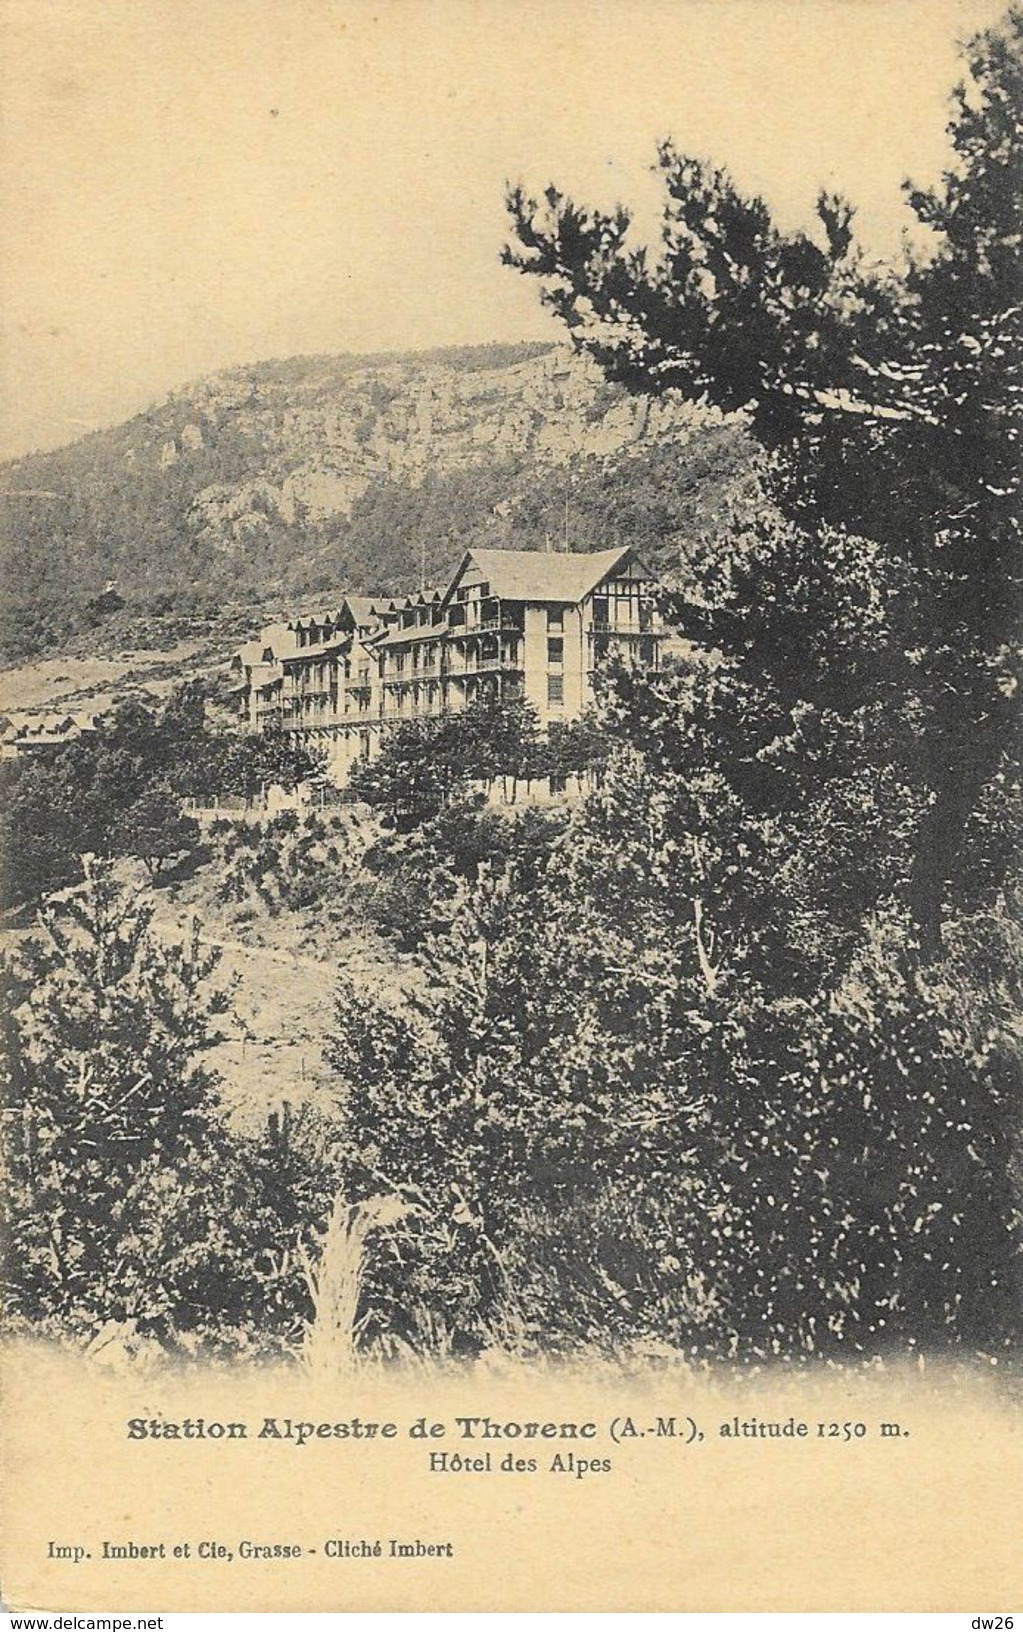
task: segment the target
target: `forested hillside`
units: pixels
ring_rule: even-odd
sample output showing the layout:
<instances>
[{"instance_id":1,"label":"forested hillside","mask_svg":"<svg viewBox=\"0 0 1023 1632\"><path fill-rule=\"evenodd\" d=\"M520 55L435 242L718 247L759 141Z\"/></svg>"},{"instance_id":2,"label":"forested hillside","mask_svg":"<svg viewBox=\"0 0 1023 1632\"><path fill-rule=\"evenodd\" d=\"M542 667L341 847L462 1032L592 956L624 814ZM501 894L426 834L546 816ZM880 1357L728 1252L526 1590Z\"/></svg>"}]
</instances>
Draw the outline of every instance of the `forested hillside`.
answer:
<instances>
[{"instance_id":1,"label":"forested hillside","mask_svg":"<svg viewBox=\"0 0 1023 1632\"><path fill-rule=\"evenodd\" d=\"M399 356L301 358L231 370L177 392L149 412L62 449L8 463L0 481L0 572L5 587L0 628L0 656L14 662L52 650L160 644L244 611L275 613L305 597L403 590L444 575L469 541L596 549L622 537L639 544L670 578L684 574L686 551L721 528L728 505L751 491L752 452L738 427L679 399L653 404L631 397L565 348L523 344Z\"/></svg>"}]
</instances>

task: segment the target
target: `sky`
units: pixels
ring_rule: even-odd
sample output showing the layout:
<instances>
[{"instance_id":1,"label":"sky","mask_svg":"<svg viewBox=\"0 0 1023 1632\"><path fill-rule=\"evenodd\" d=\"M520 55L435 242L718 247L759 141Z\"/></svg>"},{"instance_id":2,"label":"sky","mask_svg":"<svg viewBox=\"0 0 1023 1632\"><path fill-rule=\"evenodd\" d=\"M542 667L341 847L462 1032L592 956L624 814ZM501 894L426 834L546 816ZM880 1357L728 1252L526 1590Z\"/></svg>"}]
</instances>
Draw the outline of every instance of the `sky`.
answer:
<instances>
[{"instance_id":1,"label":"sky","mask_svg":"<svg viewBox=\"0 0 1023 1632\"><path fill-rule=\"evenodd\" d=\"M650 168L660 136L729 168L742 187L762 193L786 227L807 222L822 183L858 203L857 229L872 252L893 251L907 222L901 180L934 181L947 159L948 94L959 73L958 41L995 21L1003 7L988 0L0 0L5 37L0 104L0 458L59 444L121 419L219 367L305 353L397 350L559 336L555 320L540 309L533 281L500 266L506 181L522 181L534 191L553 181L581 202L634 205L640 225L656 221L657 185Z\"/></svg>"}]
</instances>

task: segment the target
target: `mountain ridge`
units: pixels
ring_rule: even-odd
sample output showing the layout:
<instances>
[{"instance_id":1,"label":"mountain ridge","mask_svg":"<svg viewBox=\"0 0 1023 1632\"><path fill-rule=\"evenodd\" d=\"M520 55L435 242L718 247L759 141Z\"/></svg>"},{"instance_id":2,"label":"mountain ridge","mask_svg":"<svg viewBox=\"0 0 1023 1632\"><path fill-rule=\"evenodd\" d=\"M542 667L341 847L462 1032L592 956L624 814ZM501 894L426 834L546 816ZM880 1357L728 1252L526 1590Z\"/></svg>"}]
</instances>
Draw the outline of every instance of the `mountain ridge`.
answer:
<instances>
[{"instance_id":1,"label":"mountain ridge","mask_svg":"<svg viewBox=\"0 0 1023 1632\"><path fill-rule=\"evenodd\" d=\"M0 558L5 586L0 639L7 661L71 647L78 640L181 634L191 622L287 609L300 599L346 592L396 593L445 575L467 544L592 549L627 539L651 550L662 569L685 534L715 529L732 500L749 487L752 456L740 427L683 400L630 397L567 347L533 342L413 353L299 357L225 369L171 392L162 402L108 430L92 432L61 449L23 456L0 467Z\"/></svg>"}]
</instances>

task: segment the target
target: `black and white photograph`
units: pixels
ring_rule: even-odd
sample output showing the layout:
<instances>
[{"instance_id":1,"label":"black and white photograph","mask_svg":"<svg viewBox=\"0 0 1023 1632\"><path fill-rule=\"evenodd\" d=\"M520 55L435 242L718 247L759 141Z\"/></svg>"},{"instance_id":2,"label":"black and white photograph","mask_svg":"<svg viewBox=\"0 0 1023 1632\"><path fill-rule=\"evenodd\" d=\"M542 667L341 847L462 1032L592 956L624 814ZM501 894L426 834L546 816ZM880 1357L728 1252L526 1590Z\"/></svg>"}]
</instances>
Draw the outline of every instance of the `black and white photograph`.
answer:
<instances>
[{"instance_id":1,"label":"black and white photograph","mask_svg":"<svg viewBox=\"0 0 1023 1632\"><path fill-rule=\"evenodd\" d=\"M461 1388L459 1426L418 1453L437 1480L460 1458L608 1490L648 1429L621 1404L580 1445L565 1420L487 1425L490 1382L674 1389L690 1456L777 1457L785 1440L877 1441L896 1484L921 1435L880 1403L827 1423L800 1402L803 1388L939 1391L1018 1421L1023 1290L1023 923L1020 863L1021 437L1023 418L1023 9L981 0L172 0L6 0L0 178L6 244L0 255L0 967L2 974L3 1341L12 1399L121 1389L117 1465L184 1466L173 1439L289 1437L303 1412L173 1416L173 1389L333 1390L348 1438L360 1388ZM1007 1538L1021 1516L1019 1450L969 1478L1001 1480L1005 1504L968 1574L934 1531L902 1592L849 1583L751 1600L712 1557L692 1588L630 1589L628 1539L614 1553L625 1583L587 1608L985 1609L1021 1577ZM42 1608L118 1607L86 1572L168 1538L89 1540L82 1553L17 1554L10 1577L44 1582ZM462 1533L453 1521L395 1544L431 1548L428 1586L363 1571L354 1607L468 1608L485 1601L438 1585ZM298 1568L245 1590L248 1608L337 1608ZM198 1567L165 1607L229 1608ZM517 1509L486 1511L513 1554ZM309 1533L292 1562L320 1569L324 1542ZM20 1421L7 1461L35 1468ZM531 1607L571 1608L548 1583ZM120 1605L162 1607L149 1586Z\"/></svg>"}]
</instances>

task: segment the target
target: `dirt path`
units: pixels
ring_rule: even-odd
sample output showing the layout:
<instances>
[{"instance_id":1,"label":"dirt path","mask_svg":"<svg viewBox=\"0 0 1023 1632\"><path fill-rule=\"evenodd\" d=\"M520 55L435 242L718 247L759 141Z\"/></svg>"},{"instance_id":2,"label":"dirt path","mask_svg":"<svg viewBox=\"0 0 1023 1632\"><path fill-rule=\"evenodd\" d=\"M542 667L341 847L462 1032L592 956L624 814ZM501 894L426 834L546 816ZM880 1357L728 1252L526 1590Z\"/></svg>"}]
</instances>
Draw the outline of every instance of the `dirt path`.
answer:
<instances>
[{"instance_id":1,"label":"dirt path","mask_svg":"<svg viewBox=\"0 0 1023 1632\"><path fill-rule=\"evenodd\" d=\"M234 1015L224 1018L225 1039L211 1053L211 1060L224 1079L224 1100L238 1126L254 1133L266 1123L268 1115L286 1101L295 1106L333 1092L321 1054L332 1025L336 969L333 962L315 959L292 949L246 943L220 932L221 927L200 914L203 944L219 949L222 958L216 976L219 986L232 988ZM194 909L164 898L158 905L153 927L169 940L186 941Z\"/></svg>"},{"instance_id":2,"label":"dirt path","mask_svg":"<svg viewBox=\"0 0 1023 1632\"><path fill-rule=\"evenodd\" d=\"M305 924L286 915L260 921L258 933L281 938L276 946L241 940L207 905L157 893L154 927L169 940L187 942L193 917L201 919L203 943L220 951L217 984L233 987L234 1017L223 1020L224 1039L210 1056L224 1080L224 1099L237 1126L253 1134L265 1125L268 1115L287 1101L296 1109L308 1102L325 1111L337 1105L338 1086L322 1055L335 1022L335 992L340 962L353 969L359 979L377 993L400 985L400 972L379 949L356 933L332 939L327 957L317 959L301 949Z\"/></svg>"}]
</instances>

